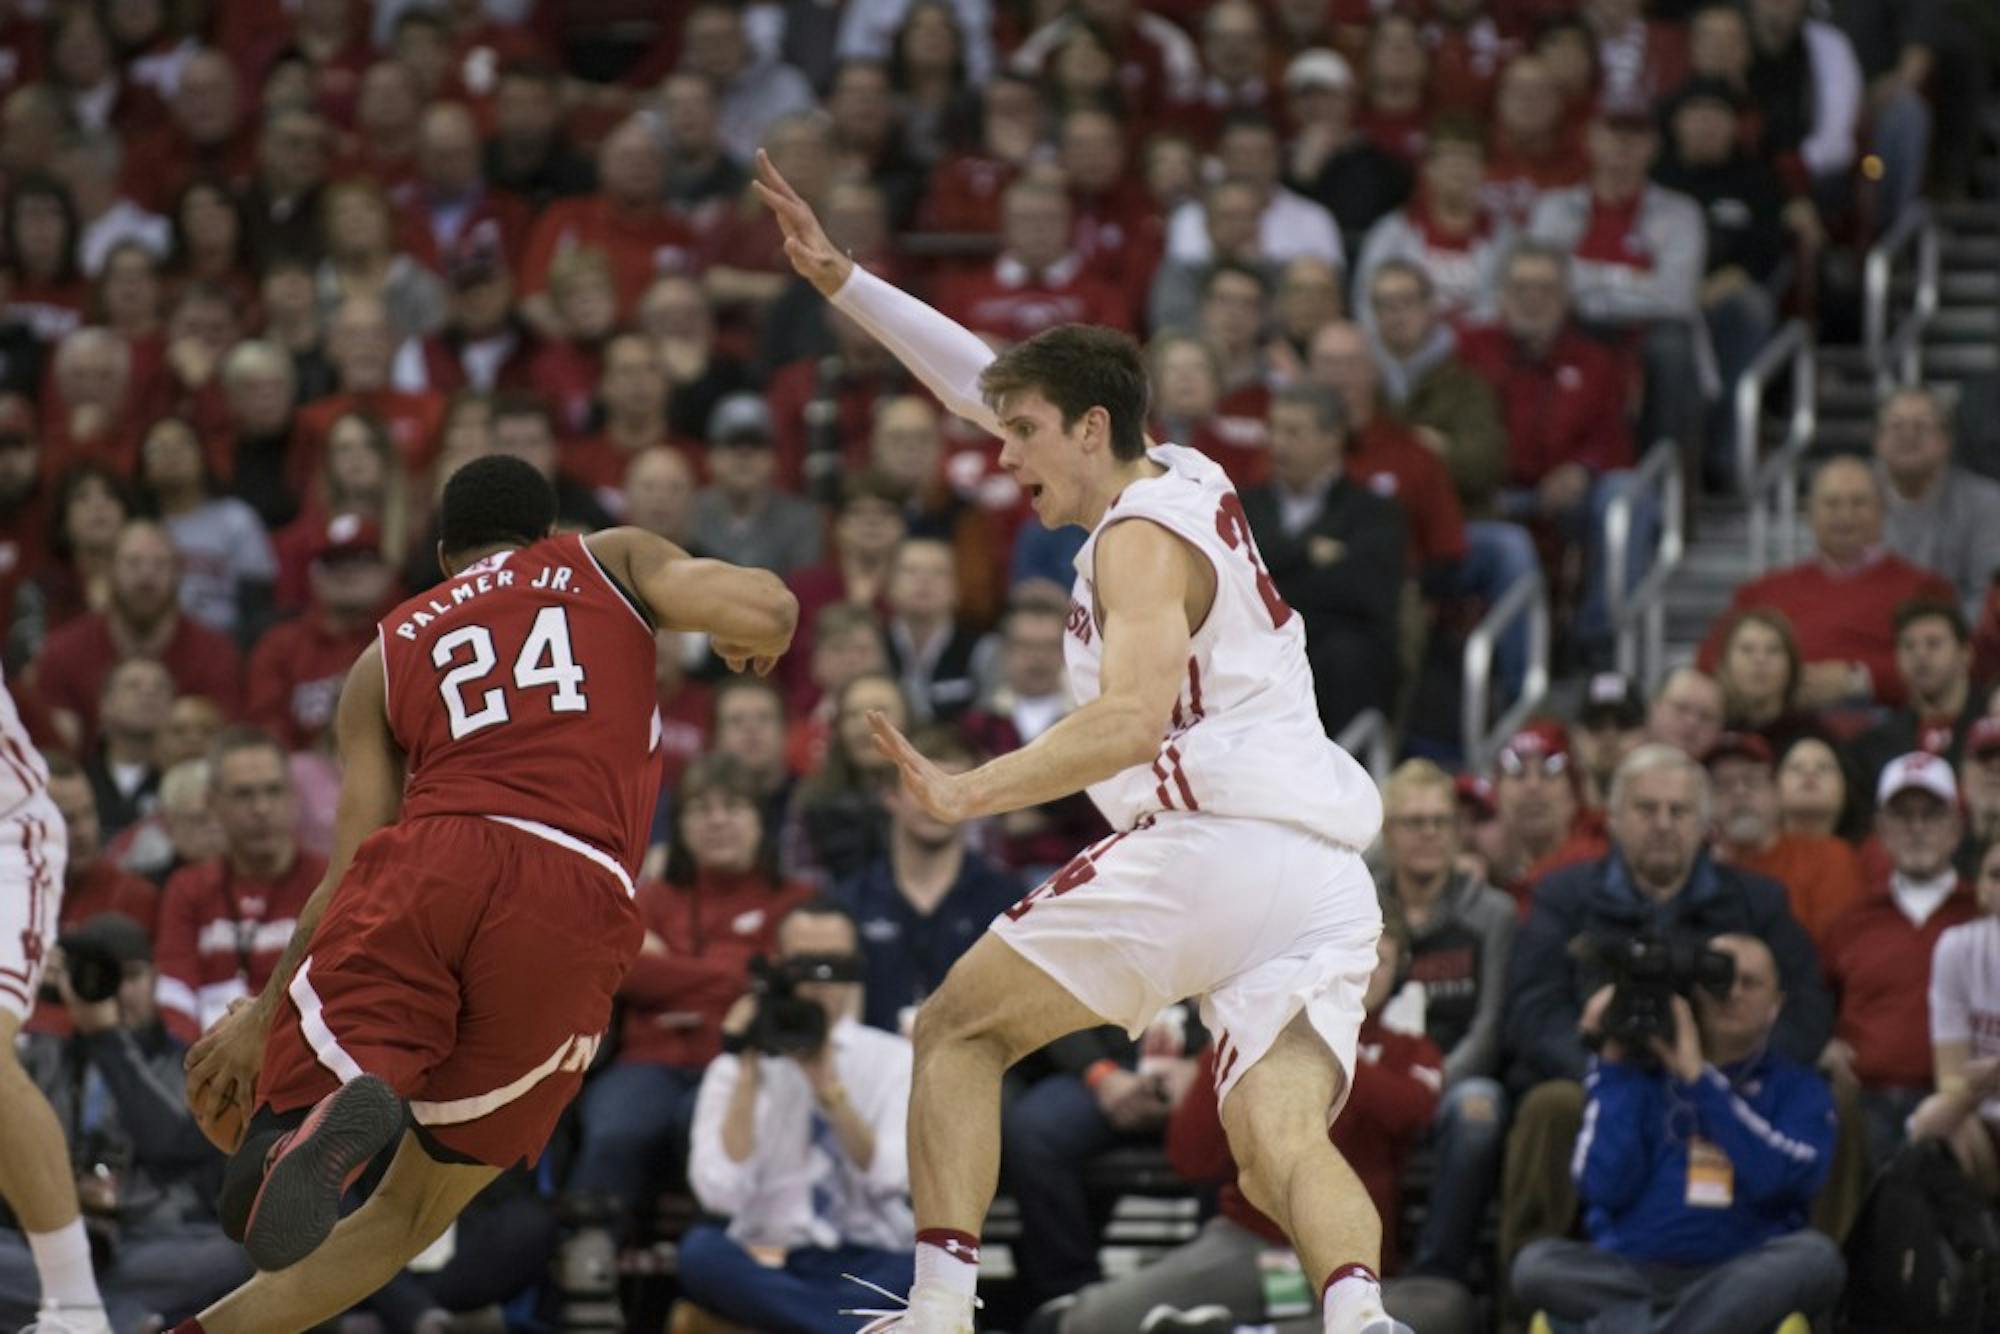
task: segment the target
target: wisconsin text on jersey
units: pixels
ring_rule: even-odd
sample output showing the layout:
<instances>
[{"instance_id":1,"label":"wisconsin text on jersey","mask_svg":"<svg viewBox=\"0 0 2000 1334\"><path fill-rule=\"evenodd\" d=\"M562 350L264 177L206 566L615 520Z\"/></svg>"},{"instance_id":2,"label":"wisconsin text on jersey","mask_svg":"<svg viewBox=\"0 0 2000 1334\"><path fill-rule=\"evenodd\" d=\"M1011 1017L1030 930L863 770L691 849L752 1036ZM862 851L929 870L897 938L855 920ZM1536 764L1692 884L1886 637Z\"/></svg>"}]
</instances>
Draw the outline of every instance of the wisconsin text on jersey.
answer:
<instances>
[{"instance_id":1,"label":"wisconsin text on jersey","mask_svg":"<svg viewBox=\"0 0 2000 1334\"><path fill-rule=\"evenodd\" d=\"M448 602L437 596L430 597L428 609L416 609L409 618L398 624L395 633L405 640L414 641L418 631L459 607L497 589L514 587L514 572L501 568L514 552L506 551L490 556L463 571L450 588ZM533 581L525 586L555 592L575 594L582 591L572 585L573 569L568 566L549 566L542 569Z\"/></svg>"}]
</instances>

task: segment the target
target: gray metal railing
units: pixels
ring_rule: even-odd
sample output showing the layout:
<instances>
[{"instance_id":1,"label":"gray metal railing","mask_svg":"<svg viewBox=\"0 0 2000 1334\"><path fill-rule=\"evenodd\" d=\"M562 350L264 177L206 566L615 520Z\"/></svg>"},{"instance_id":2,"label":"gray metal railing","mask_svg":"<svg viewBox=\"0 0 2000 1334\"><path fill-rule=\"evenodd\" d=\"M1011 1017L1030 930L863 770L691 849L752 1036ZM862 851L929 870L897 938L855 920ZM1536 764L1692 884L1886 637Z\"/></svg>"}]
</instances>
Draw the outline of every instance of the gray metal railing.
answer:
<instances>
[{"instance_id":1,"label":"gray metal railing","mask_svg":"<svg viewBox=\"0 0 2000 1334\"><path fill-rule=\"evenodd\" d=\"M1666 586L1684 556L1684 477L1676 442L1663 439L1648 452L1622 491L1608 505L1605 518L1606 603L1615 637L1617 669L1649 690L1657 679L1664 652ZM1642 501L1656 494L1659 529L1649 567L1634 587L1626 588L1631 550Z\"/></svg>"},{"instance_id":2,"label":"gray metal railing","mask_svg":"<svg viewBox=\"0 0 2000 1334\"><path fill-rule=\"evenodd\" d=\"M1796 473L1798 459L1813 441L1817 427L1817 358L1811 330L1803 321L1792 320L1780 329L1733 386L1739 486L1748 504L1748 544L1752 576L1794 559L1798 492ZM1768 457L1759 459L1759 439L1765 394L1781 372L1790 375L1791 410L1784 439ZM1781 551L1774 557L1771 548L1773 538L1781 538Z\"/></svg>"},{"instance_id":3,"label":"gray metal railing","mask_svg":"<svg viewBox=\"0 0 2000 1334\"><path fill-rule=\"evenodd\" d=\"M1941 239L1930 206L1922 200L1913 202L1867 253L1864 272L1864 340L1871 367L1882 389L1920 383L1923 332L1938 309ZM1896 267L1903 254L1915 246L1912 307L1898 322L1891 312Z\"/></svg>"},{"instance_id":4,"label":"gray metal railing","mask_svg":"<svg viewBox=\"0 0 2000 1334\"><path fill-rule=\"evenodd\" d=\"M1352 718L1335 741L1340 747L1361 762L1378 784L1387 778L1393 766L1394 757L1388 720L1379 709L1367 709Z\"/></svg>"},{"instance_id":5,"label":"gray metal railing","mask_svg":"<svg viewBox=\"0 0 2000 1334\"><path fill-rule=\"evenodd\" d=\"M1466 639L1463 651L1462 733L1465 763L1471 772L1484 772L1501 743L1524 722L1546 693L1549 682L1551 624L1545 583L1539 569L1517 580L1488 610ZM1501 635L1523 616L1528 618L1530 645L1528 662L1520 696L1488 727L1494 650Z\"/></svg>"}]
</instances>

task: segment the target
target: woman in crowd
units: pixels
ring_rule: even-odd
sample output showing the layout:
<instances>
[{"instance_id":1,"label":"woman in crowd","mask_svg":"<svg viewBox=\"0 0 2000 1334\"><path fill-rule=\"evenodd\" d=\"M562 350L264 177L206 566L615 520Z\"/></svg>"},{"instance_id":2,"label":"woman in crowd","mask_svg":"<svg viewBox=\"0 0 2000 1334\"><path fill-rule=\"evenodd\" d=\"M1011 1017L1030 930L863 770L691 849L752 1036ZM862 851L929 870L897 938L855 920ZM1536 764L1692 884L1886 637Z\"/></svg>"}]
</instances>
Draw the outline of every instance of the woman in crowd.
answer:
<instances>
[{"instance_id":1,"label":"woman in crowd","mask_svg":"<svg viewBox=\"0 0 2000 1334\"><path fill-rule=\"evenodd\" d=\"M6 259L0 270L0 321L25 326L37 339L50 346L82 325L91 292L77 264L79 226L74 204L66 187L54 177L42 172L27 172L9 182L0 224Z\"/></svg>"},{"instance_id":2,"label":"woman in crowd","mask_svg":"<svg viewBox=\"0 0 2000 1334\"><path fill-rule=\"evenodd\" d=\"M1816 735L1798 737L1782 755L1778 770L1780 821L1783 832L1850 837L1852 832L1847 774L1831 744Z\"/></svg>"},{"instance_id":3,"label":"woman in crowd","mask_svg":"<svg viewBox=\"0 0 2000 1334\"><path fill-rule=\"evenodd\" d=\"M1725 730L1759 734L1777 751L1784 751L1789 743L1812 728L1811 720L1795 710L1794 698L1803 665L1790 622L1782 613L1762 607L1741 611L1724 635L1715 673L1724 693Z\"/></svg>"},{"instance_id":4,"label":"woman in crowd","mask_svg":"<svg viewBox=\"0 0 2000 1334\"><path fill-rule=\"evenodd\" d=\"M182 610L197 622L247 643L266 625L277 568L272 545L256 512L243 499L214 493L208 459L191 425L177 417L156 420L144 437L136 482L147 509L165 525L181 557L180 592Z\"/></svg>"},{"instance_id":5,"label":"woman in crowd","mask_svg":"<svg viewBox=\"0 0 2000 1334\"><path fill-rule=\"evenodd\" d=\"M323 468L316 493L308 497L300 517L280 532L276 540L277 562L276 607L287 612L303 609L310 596L308 568L331 517L352 514L376 523L382 535L384 560L393 568L400 569L409 551L411 518L407 483L398 452L386 428L376 417L352 411L335 420L328 432Z\"/></svg>"},{"instance_id":6,"label":"woman in crowd","mask_svg":"<svg viewBox=\"0 0 2000 1334\"><path fill-rule=\"evenodd\" d=\"M322 317L328 320L343 301L351 297L372 297L382 301L398 338L426 337L442 328L449 314L449 297L440 279L396 247L394 217L385 193L369 179L349 179L328 187L321 200L321 219L326 257L318 273L317 284Z\"/></svg>"},{"instance_id":7,"label":"woman in crowd","mask_svg":"<svg viewBox=\"0 0 2000 1334\"><path fill-rule=\"evenodd\" d=\"M97 463L81 463L66 471L57 482L51 504L50 559L17 594L14 621L8 633L8 661L25 662L38 654L46 635L78 614L100 610L108 603L111 560L116 535L136 507L129 489L116 473Z\"/></svg>"},{"instance_id":8,"label":"woman in crowd","mask_svg":"<svg viewBox=\"0 0 2000 1334\"><path fill-rule=\"evenodd\" d=\"M886 853L889 818L882 799L886 789L897 781L895 768L875 749L867 719L868 712L880 709L899 729L907 726L911 710L901 687L891 675L872 673L853 678L839 694L831 740L823 765L801 783L786 845L787 863L802 874L809 872L826 888L837 884Z\"/></svg>"},{"instance_id":9,"label":"woman in crowd","mask_svg":"<svg viewBox=\"0 0 2000 1334\"><path fill-rule=\"evenodd\" d=\"M177 287L197 282L215 285L237 297L246 315L255 309L259 291L252 266L249 227L243 203L222 182L199 177L183 187L172 208L173 241L166 271Z\"/></svg>"}]
</instances>

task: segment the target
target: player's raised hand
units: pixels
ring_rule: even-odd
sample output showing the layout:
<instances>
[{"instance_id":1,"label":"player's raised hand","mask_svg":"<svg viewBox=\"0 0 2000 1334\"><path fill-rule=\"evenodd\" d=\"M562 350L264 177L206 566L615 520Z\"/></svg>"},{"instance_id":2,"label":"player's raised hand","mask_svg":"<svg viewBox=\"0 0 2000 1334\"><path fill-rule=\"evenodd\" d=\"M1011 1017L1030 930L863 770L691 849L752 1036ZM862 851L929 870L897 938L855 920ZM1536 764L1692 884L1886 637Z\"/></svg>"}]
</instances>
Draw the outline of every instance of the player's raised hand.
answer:
<instances>
[{"instance_id":1,"label":"player's raised hand","mask_svg":"<svg viewBox=\"0 0 2000 1334\"><path fill-rule=\"evenodd\" d=\"M898 766L906 792L932 817L948 823L956 823L968 817L963 795L962 775L948 774L918 752L881 710L870 710L867 716L876 750Z\"/></svg>"},{"instance_id":2,"label":"player's raised hand","mask_svg":"<svg viewBox=\"0 0 2000 1334\"><path fill-rule=\"evenodd\" d=\"M829 298L843 285L854 267L852 260L838 250L824 232L812 208L781 175L765 151L760 149L756 155L753 187L777 219L785 237L785 253L796 271Z\"/></svg>"}]
</instances>

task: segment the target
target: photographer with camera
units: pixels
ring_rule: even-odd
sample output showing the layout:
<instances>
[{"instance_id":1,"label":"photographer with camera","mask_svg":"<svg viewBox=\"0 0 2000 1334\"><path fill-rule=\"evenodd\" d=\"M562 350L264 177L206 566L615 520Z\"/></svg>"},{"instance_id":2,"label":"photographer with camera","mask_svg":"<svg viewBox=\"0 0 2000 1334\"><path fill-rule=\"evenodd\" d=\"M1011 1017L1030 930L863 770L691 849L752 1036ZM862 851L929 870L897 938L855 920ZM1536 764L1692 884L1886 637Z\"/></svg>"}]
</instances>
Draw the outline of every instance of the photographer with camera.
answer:
<instances>
[{"instance_id":1,"label":"photographer with camera","mask_svg":"<svg viewBox=\"0 0 2000 1334\"><path fill-rule=\"evenodd\" d=\"M694 1192L706 1211L729 1217L728 1227L695 1227L680 1242L680 1276L685 1295L720 1317L759 1330L851 1334L855 1321L837 1314L843 1306L870 1305L869 1294L842 1277L848 1273L895 1292L908 1290L914 1267L914 1222L909 1203L905 1130L912 1073L912 1049L907 1039L858 1023L862 1005L861 965L855 921L836 901L820 898L794 908L778 926L778 958L753 965L753 988L723 1020L724 1052L708 1067L696 1099L689 1171Z\"/></svg>"},{"instance_id":2,"label":"photographer with camera","mask_svg":"<svg viewBox=\"0 0 2000 1334\"><path fill-rule=\"evenodd\" d=\"M68 1015L70 1034L30 1036L22 1052L22 1065L53 1107L69 1151L98 1285L112 1329L132 1330L153 1314L171 1322L189 1316L251 1275L244 1251L224 1235L208 1205L220 1180L221 1157L197 1128L183 1098L182 1047L167 1034L154 1002L155 973L150 940L142 925L121 913L101 913L62 933L48 971ZM27 1240L20 1232L0 1230L0 1327L10 1328L34 1315L39 1285Z\"/></svg>"},{"instance_id":3,"label":"photographer with camera","mask_svg":"<svg viewBox=\"0 0 2000 1334\"><path fill-rule=\"evenodd\" d=\"M1823 1079L1777 1049L1773 1034L1786 999L1770 947L1749 935L1723 934L1705 943L1693 1000L1668 992L1669 1033L1660 1033L1656 1014L1635 1025L1617 1019L1629 979L1592 999L1582 1023L1601 1043L1585 1082L1587 1102L1572 1166L1590 1241L1546 1237L1528 1246L1512 1262L1516 1298L1547 1313L1533 1328L1560 1331L1566 1321L1591 1331L1698 1331L1702 1334L1766 1334L1795 1313L1810 1319L1831 1313L1846 1275L1839 1250L1828 1237L1805 1226L1810 1203L1830 1171L1836 1132L1834 1103Z\"/></svg>"},{"instance_id":4,"label":"photographer with camera","mask_svg":"<svg viewBox=\"0 0 2000 1334\"><path fill-rule=\"evenodd\" d=\"M1590 1064L1583 1016L1602 1012L1634 942L1642 942L1641 963L1695 966L1702 941L1729 933L1762 940L1775 960L1786 1004L1775 1020L1771 1045L1790 1060L1811 1064L1832 1032L1832 1008L1812 941L1790 912L1784 887L1762 876L1713 861L1704 849L1712 815L1709 780L1700 765L1677 747L1649 742L1625 758L1613 776L1608 817L1613 849L1601 859L1561 869L1542 880L1509 962L1504 1028L1510 1090L1528 1090L1518 1103L1503 1162L1500 1248L1503 1264L1536 1237L1567 1235L1575 1218L1577 1196L1568 1169L1585 1102L1581 1082ZM1685 994L1696 979L1686 975L1674 987Z\"/></svg>"}]
</instances>

